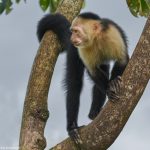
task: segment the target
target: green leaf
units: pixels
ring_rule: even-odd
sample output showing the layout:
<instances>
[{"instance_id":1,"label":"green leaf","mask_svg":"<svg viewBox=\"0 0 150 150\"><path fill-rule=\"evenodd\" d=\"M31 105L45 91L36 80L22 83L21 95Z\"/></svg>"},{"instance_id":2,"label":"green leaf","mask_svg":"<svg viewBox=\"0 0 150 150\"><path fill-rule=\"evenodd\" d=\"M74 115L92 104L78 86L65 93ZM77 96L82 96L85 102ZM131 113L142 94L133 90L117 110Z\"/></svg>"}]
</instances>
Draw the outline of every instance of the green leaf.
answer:
<instances>
[{"instance_id":1,"label":"green leaf","mask_svg":"<svg viewBox=\"0 0 150 150\"><path fill-rule=\"evenodd\" d=\"M0 14L2 14L5 10L6 14L9 14L12 10L12 4L13 4L12 0L0 0ZM20 0L16 0L15 1L17 4L22 1ZM23 1L26 2L26 0Z\"/></svg>"},{"instance_id":2,"label":"green leaf","mask_svg":"<svg viewBox=\"0 0 150 150\"><path fill-rule=\"evenodd\" d=\"M148 16L150 13L150 0L127 0L127 3L129 7L130 11L133 15L137 17L138 16L143 16L148 17Z\"/></svg>"},{"instance_id":3,"label":"green leaf","mask_svg":"<svg viewBox=\"0 0 150 150\"><path fill-rule=\"evenodd\" d=\"M54 13L55 12L57 8L59 3L61 0L50 0L50 9L51 13Z\"/></svg>"},{"instance_id":4,"label":"green leaf","mask_svg":"<svg viewBox=\"0 0 150 150\"><path fill-rule=\"evenodd\" d=\"M18 3L22 0L16 0L16 3Z\"/></svg>"},{"instance_id":5,"label":"green leaf","mask_svg":"<svg viewBox=\"0 0 150 150\"><path fill-rule=\"evenodd\" d=\"M11 0L6 0L6 7L5 5L6 14L9 14L11 12L12 8L13 7L11 7L13 3L12 4Z\"/></svg>"},{"instance_id":6,"label":"green leaf","mask_svg":"<svg viewBox=\"0 0 150 150\"><path fill-rule=\"evenodd\" d=\"M140 15L143 16L148 16L150 12L150 2L146 1L142 0L144 1L141 1L141 8Z\"/></svg>"},{"instance_id":7,"label":"green leaf","mask_svg":"<svg viewBox=\"0 0 150 150\"><path fill-rule=\"evenodd\" d=\"M2 14L4 12L5 8L5 1L3 0L0 2L0 14Z\"/></svg>"},{"instance_id":8,"label":"green leaf","mask_svg":"<svg viewBox=\"0 0 150 150\"><path fill-rule=\"evenodd\" d=\"M85 4L86 6L85 0L83 2L82 9L85 8Z\"/></svg>"},{"instance_id":9,"label":"green leaf","mask_svg":"<svg viewBox=\"0 0 150 150\"><path fill-rule=\"evenodd\" d=\"M0 3L0 13L1 15L4 11L5 9L7 15L8 14L11 12L12 8L11 5L12 7L12 1L10 0L1 0Z\"/></svg>"},{"instance_id":10,"label":"green leaf","mask_svg":"<svg viewBox=\"0 0 150 150\"><path fill-rule=\"evenodd\" d=\"M49 6L50 0L41 0L39 2L40 6L44 12L45 11L46 11Z\"/></svg>"}]
</instances>

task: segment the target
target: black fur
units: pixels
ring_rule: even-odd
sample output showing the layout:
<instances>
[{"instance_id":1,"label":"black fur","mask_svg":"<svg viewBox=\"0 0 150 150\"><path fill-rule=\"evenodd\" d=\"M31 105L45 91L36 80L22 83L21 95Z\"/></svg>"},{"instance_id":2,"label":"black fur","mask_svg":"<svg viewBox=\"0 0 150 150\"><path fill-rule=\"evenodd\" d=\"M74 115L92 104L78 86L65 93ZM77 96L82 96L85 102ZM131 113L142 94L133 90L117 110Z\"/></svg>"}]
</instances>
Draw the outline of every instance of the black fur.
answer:
<instances>
[{"instance_id":1,"label":"black fur","mask_svg":"<svg viewBox=\"0 0 150 150\"><path fill-rule=\"evenodd\" d=\"M64 49L68 49L70 45L70 37L71 33L69 27L70 29L70 24L68 20L62 15L57 13L58 14L49 14L43 17L39 22L37 28L37 36L39 41L41 41L43 36L45 33L45 32L50 30L54 32L58 37L58 38L60 41L64 51Z\"/></svg>"},{"instance_id":2,"label":"black fur","mask_svg":"<svg viewBox=\"0 0 150 150\"><path fill-rule=\"evenodd\" d=\"M66 94L67 93L66 101L67 117L67 130L69 131L75 128L77 128L78 124L77 126L78 115L80 100L80 94L82 89L83 81L84 66L80 58L79 57L77 49L76 49L73 45L69 51L67 51L66 72L65 79Z\"/></svg>"},{"instance_id":3,"label":"black fur","mask_svg":"<svg viewBox=\"0 0 150 150\"><path fill-rule=\"evenodd\" d=\"M66 100L67 118L67 128L68 132L78 127L78 114L80 102L80 94L82 90L84 69L85 67L82 61L79 56L77 49L71 44L70 39L70 24L67 20L66 18L59 14L54 14L56 15L47 15L39 22L38 26L37 35L40 42L44 34L47 30L51 30L56 33L59 39L63 46L63 48L67 49L66 73L65 78L65 85L67 96ZM99 64L96 66L98 66L94 75L89 74L91 78L93 81L93 94L91 107L90 111L89 116L90 119L94 119L97 115L103 106L106 98L106 92L108 87L109 81L109 63L108 65L104 64ZM114 25L117 28L121 35L127 50L127 39L125 34L121 28L115 23L112 21L108 19L101 19L98 15L88 12L90 13L83 13L78 16L84 19L89 19L100 20L100 21L103 26L103 30L107 30L108 29L110 24ZM126 63L121 63L117 61L115 62L111 75L110 80L115 79L118 75L122 75L123 72L129 59L126 51L127 56L125 59L127 60Z\"/></svg>"},{"instance_id":4,"label":"black fur","mask_svg":"<svg viewBox=\"0 0 150 150\"><path fill-rule=\"evenodd\" d=\"M80 17L84 19L90 19L97 20L101 20L101 18L96 14L90 12L86 12L86 13L79 14L78 18L79 17Z\"/></svg>"},{"instance_id":5,"label":"black fur","mask_svg":"<svg viewBox=\"0 0 150 150\"><path fill-rule=\"evenodd\" d=\"M91 108L89 114L89 118L93 120L98 114L102 108L106 99L106 92L108 87L109 79L109 66L108 64L106 65L100 65L99 68L97 68L95 75L96 76L92 76L90 75L92 79L94 81L93 92L92 90L93 94Z\"/></svg>"},{"instance_id":6,"label":"black fur","mask_svg":"<svg viewBox=\"0 0 150 150\"><path fill-rule=\"evenodd\" d=\"M126 67L129 60L129 57L127 53L125 60L126 58L126 63L124 63L122 64L117 61L115 63L111 72L111 76L110 80L114 80L117 76L121 76L123 73Z\"/></svg>"}]
</instances>

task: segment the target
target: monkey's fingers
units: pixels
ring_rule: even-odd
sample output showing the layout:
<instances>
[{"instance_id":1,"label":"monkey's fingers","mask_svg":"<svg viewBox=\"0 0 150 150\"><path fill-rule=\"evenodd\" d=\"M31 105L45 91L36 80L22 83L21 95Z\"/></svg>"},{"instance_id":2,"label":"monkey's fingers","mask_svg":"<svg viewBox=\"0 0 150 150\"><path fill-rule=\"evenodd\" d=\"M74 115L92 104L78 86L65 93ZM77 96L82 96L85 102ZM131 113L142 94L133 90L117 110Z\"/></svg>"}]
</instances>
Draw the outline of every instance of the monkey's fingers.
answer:
<instances>
[{"instance_id":1,"label":"monkey's fingers","mask_svg":"<svg viewBox=\"0 0 150 150\"><path fill-rule=\"evenodd\" d=\"M73 129L73 130L69 132L70 137L73 141L77 149L77 150L81 150L81 148L82 140L78 131L78 129Z\"/></svg>"},{"instance_id":2,"label":"monkey's fingers","mask_svg":"<svg viewBox=\"0 0 150 150\"><path fill-rule=\"evenodd\" d=\"M116 83L113 79L109 84L108 91L111 92L116 93L117 89L116 91Z\"/></svg>"},{"instance_id":3,"label":"monkey's fingers","mask_svg":"<svg viewBox=\"0 0 150 150\"><path fill-rule=\"evenodd\" d=\"M107 92L108 97L111 101L116 102L114 101L119 100L119 97L121 90L120 91L122 84L122 79L119 75L118 77L110 82L109 85Z\"/></svg>"},{"instance_id":4,"label":"monkey's fingers","mask_svg":"<svg viewBox=\"0 0 150 150\"><path fill-rule=\"evenodd\" d=\"M110 101L115 102L119 100L119 97L116 93L110 92L107 93L109 100L112 100Z\"/></svg>"},{"instance_id":5,"label":"monkey's fingers","mask_svg":"<svg viewBox=\"0 0 150 150\"><path fill-rule=\"evenodd\" d=\"M113 92L119 93L122 85L122 79L119 75L117 78L111 81L110 80L109 86L110 90L115 91Z\"/></svg>"},{"instance_id":6,"label":"monkey's fingers","mask_svg":"<svg viewBox=\"0 0 150 150\"><path fill-rule=\"evenodd\" d=\"M118 77L114 80L116 87L116 92L119 93L120 93L121 89L120 91L122 84L122 80L121 76L116 76Z\"/></svg>"}]
</instances>

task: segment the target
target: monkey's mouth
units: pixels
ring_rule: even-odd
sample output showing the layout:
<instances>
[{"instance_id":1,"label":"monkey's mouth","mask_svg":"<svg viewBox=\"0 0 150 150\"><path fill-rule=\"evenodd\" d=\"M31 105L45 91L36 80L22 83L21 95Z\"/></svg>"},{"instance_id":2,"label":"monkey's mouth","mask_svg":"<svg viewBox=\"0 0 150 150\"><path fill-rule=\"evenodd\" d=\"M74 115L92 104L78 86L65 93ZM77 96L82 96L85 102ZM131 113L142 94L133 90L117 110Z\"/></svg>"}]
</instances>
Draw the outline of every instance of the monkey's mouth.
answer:
<instances>
[{"instance_id":1,"label":"monkey's mouth","mask_svg":"<svg viewBox=\"0 0 150 150\"><path fill-rule=\"evenodd\" d=\"M73 45L76 47L80 46L81 42L73 42Z\"/></svg>"}]
</instances>

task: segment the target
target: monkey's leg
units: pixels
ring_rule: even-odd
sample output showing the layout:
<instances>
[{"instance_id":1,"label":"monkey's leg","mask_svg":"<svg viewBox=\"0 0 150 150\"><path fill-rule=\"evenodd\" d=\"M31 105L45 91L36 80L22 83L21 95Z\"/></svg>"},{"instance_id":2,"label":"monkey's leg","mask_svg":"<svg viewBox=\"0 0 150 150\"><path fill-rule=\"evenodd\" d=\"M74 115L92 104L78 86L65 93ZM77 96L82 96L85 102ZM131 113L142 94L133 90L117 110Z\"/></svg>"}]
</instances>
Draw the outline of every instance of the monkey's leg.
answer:
<instances>
[{"instance_id":1,"label":"monkey's leg","mask_svg":"<svg viewBox=\"0 0 150 150\"><path fill-rule=\"evenodd\" d=\"M121 90L122 82L121 76L119 76L113 80L111 80L108 87L107 94L109 99L114 102L118 100L119 100L119 95L121 94Z\"/></svg>"},{"instance_id":2,"label":"monkey's leg","mask_svg":"<svg viewBox=\"0 0 150 150\"><path fill-rule=\"evenodd\" d=\"M67 64L65 82L67 94L66 102L67 118L67 129L68 133L72 140L75 144L78 150L80 150L80 136L78 132L78 128L79 128L77 123L78 119L78 115L80 100L80 94L82 89L82 85L84 70L84 66L78 55L78 52L76 48L74 47L70 47L72 48L68 51L67 52Z\"/></svg>"},{"instance_id":3,"label":"monkey's leg","mask_svg":"<svg viewBox=\"0 0 150 150\"><path fill-rule=\"evenodd\" d=\"M106 97L106 92L101 92L97 86L96 83L93 87L93 94L91 107L89 115L88 115L91 120L94 120L95 118L98 114L102 108L102 107L104 104Z\"/></svg>"}]
</instances>

